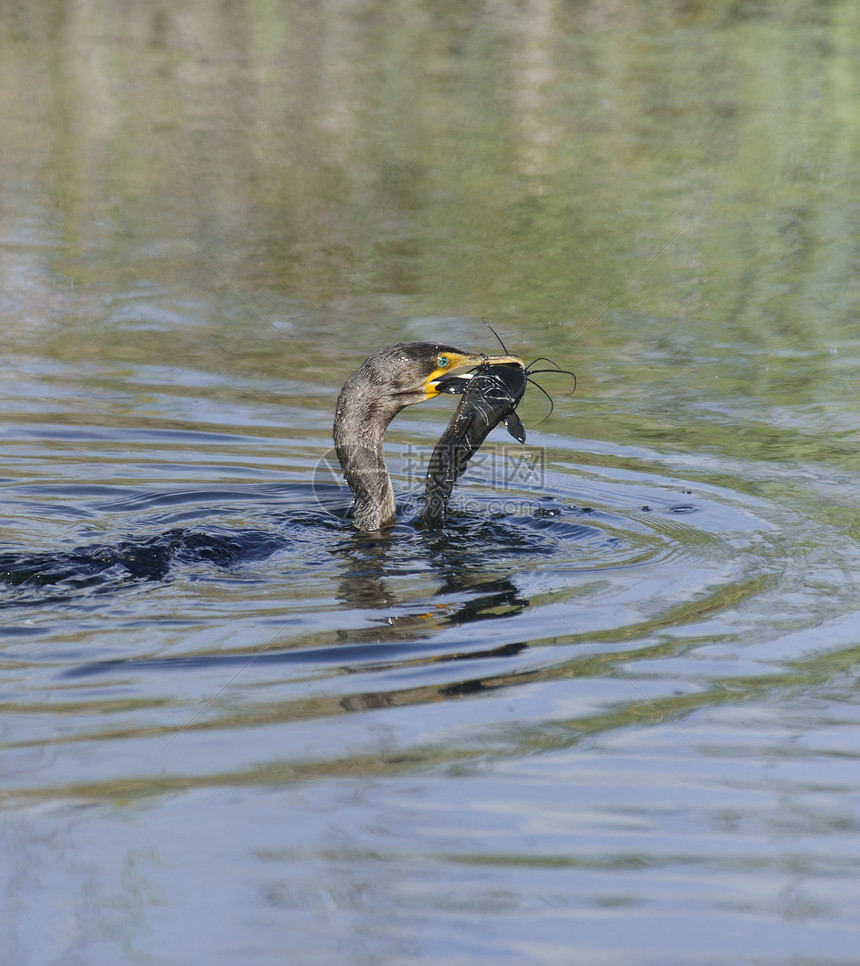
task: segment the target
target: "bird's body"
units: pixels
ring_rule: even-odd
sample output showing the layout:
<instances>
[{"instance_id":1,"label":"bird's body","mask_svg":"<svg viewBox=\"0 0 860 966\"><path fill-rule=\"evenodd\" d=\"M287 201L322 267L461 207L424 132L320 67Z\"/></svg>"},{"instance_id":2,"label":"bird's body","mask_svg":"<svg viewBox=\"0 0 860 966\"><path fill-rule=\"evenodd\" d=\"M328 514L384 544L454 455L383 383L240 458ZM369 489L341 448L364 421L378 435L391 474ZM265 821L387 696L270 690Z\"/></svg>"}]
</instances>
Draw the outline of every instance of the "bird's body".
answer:
<instances>
[{"instance_id":1,"label":"bird's body","mask_svg":"<svg viewBox=\"0 0 860 966\"><path fill-rule=\"evenodd\" d=\"M338 397L333 433L336 451L346 479L354 495L353 525L360 531L369 532L389 527L397 521L394 494L385 462L383 446L384 433L394 416L407 406L432 398L453 382L468 377L451 375L453 370L504 363L523 366L522 360L511 356L488 357L480 354L468 353L447 344L412 342L392 345L374 352L347 380Z\"/></svg>"}]
</instances>

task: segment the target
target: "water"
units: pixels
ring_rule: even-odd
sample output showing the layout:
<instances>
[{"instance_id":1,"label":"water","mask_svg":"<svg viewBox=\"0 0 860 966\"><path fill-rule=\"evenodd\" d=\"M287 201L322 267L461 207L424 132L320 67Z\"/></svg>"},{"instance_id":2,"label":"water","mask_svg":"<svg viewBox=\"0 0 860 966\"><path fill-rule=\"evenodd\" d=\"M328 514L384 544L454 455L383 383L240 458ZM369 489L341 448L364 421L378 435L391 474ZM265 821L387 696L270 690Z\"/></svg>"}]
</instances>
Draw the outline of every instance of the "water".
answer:
<instances>
[{"instance_id":1,"label":"water","mask_svg":"<svg viewBox=\"0 0 860 966\"><path fill-rule=\"evenodd\" d=\"M857 112L860 17L851 2L529 4L450 7L291 4L161 9L101 2L7 4L1 14L0 387L0 855L2 961L17 964L183 963L860 964L860 772L857 767L860 531ZM424 337L494 352L488 316L514 353L550 356L579 379L540 376L556 407L531 389L519 411L529 436L524 449L498 428L455 488L452 521L441 534L417 526L426 460L457 402L447 397L402 413L386 439L401 514L391 533L360 537L345 520L350 498L331 466L331 424L338 387L372 349Z\"/></svg>"}]
</instances>

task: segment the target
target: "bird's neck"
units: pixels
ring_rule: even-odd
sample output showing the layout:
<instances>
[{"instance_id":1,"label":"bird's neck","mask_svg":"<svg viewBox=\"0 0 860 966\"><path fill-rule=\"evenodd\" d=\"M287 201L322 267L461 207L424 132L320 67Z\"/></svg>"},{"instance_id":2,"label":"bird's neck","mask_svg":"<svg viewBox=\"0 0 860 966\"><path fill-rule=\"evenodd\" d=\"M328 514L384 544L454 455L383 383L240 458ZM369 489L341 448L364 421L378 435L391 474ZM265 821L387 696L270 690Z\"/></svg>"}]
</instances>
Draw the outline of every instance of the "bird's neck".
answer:
<instances>
[{"instance_id":1,"label":"bird's neck","mask_svg":"<svg viewBox=\"0 0 860 966\"><path fill-rule=\"evenodd\" d=\"M384 432L397 410L386 411L377 400L350 399L345 387L338 400L333 432L335 447L345 478L353 493L354 499L353 524L361 531L377 530L395 524L396 510L394 494L384 458L383 441Z\"/></svg>"}]
</instances>

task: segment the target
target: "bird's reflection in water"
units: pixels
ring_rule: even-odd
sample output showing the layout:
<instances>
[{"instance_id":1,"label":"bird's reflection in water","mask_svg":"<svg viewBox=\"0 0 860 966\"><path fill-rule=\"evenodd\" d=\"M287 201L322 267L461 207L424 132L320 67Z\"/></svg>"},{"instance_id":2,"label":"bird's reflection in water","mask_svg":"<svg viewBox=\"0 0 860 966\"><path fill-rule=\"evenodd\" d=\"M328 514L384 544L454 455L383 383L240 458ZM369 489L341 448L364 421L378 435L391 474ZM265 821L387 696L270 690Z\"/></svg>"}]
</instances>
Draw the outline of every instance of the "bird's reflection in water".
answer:
<instances>
[{"instance_id":1,"label":"bird's reflection in water","mask_svg":"<svg viewBox=\"0 0 860 966\"><path fill-rule=\"evenodd\" d=\"M443 600L453 597L466 597L457 604L433 604L442 616L431 615L437 624L458 625L478 620L506 617L523 610L529 603L508 575L489 577L475 573L474 563L460 553L452 552L449 539L443 534L424 534L425 566L415 568L415 572L430 573L439 578L440 586L435 596ZM351 546L338 548L346 568L341 576L338 597L353 608L384 610L403 604L386 583L396 573L391 563L393 539L388 533L369 537L353 536ZM367 639L382 640L387 628L390 640L401 639L398 628L415 626L415 615L409 615L379 617L379 625L366 630ZM357 639L355 631L342 631L353 640Z\"/></svg>"},{"instance_id":2,"label":"bird's reflection in water","mask_svg":"<svg viewBox=\"0 0 860 966\"><path fill-rule=\"evenodd\" d=\"M421 541L409 544L413 551L420 552L421 564L414 562L414 572L429 573L440 581L426 613L387 614L372 618L372 626L338 631L338 637L345 642L402 643L428 639L440 630L454 628L475 622L508 618L523 611L529 604L509 575L488 577L476 572L481 553L468 550L444 533L437 531L420 533ZM348 546L340 548L340 559L346 564L340 580L338 598L352 608L385 612L407 606L390 587L391 579L404 571L391 561L397 537L390 532L369 536L354 535ZM431 657L422 654L422 664L514 656L528 646L521 641L488 648L471 646L467 649L452 648L449 635L443 652ZM388 692L366 692L350 695L341 702L349 712L395 704L395 696ZM438 696L453 697L481 691L486 687L480 678L472 678L437 688ZM392 650L391 663L401 666L409 660L401 647Z\"/></svg>"}]
</instances>

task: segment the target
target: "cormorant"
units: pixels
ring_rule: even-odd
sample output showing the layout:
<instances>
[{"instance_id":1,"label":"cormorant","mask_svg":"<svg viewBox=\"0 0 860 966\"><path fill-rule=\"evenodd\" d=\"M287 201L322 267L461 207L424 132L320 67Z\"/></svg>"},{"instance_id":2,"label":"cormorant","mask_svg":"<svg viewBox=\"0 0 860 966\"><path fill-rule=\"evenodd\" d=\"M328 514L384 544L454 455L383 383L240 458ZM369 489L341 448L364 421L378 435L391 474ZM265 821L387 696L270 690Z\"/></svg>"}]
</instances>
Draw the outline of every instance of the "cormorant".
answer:
<instances>
[{"instance_id":1,"label":"cormorant","mask_svg":"<svg viewBox=\"0 0 860 966\"><path fill-rule=\"evenodd\" d=\"M523 360L515 356L489 356L467 352L443 343L410 342L387 346L372 354L347 380L338 397L333 433L335 448L346 480L354 495L353 525L361 532L370 532L392 526L396 521L394 492L385 462L382 438L393 417L407 406L430 399L442 392L462 391L461 379L467 384L468 374L451 375L455 370L500 364L525 368Z\"/></svg>"}]
</instances>

